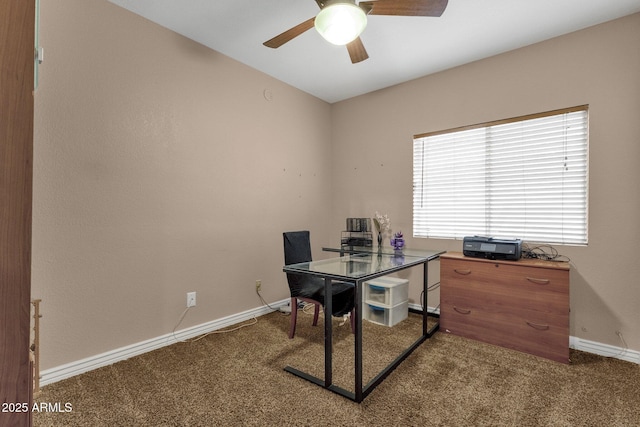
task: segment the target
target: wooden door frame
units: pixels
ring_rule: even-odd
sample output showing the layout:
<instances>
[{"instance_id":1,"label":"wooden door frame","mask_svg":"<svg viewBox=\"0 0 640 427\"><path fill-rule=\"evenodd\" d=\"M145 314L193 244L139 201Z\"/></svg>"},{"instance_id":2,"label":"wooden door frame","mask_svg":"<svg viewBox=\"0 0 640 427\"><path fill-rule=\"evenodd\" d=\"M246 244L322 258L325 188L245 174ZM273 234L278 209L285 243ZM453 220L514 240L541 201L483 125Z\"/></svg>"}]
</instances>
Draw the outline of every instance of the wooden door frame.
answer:
<instances>
[{"instance_id":1,"label":"wooden door frame","mask_svg":"<svg viewBox=\"0 0 640 427\"><path fill-rule=\"evenodd\" d=\"M0 404L4 404L0 414L0 426L31 426L32 385L29 352L30 337L31 245L33 144L34 101L33 97L34 79L35 0L0 0L0 210Z\"/></svg>"}]
</instances>

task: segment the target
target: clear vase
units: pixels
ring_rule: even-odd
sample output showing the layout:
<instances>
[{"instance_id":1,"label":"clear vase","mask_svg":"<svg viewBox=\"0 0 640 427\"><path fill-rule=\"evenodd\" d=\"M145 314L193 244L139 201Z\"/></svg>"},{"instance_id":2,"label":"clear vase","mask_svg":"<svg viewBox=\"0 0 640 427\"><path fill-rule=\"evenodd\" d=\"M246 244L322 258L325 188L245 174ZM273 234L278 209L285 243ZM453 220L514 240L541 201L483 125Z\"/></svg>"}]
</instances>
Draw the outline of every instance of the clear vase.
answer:
<instances>
[{"instance_id":1,"label":"clear vase","mask_svg":"<svg viewBox=\"0 0 640 427\"><path fill-rule=\"evenodd\" d=\"M382 236L381 232L378 232L377 240L378 242L378 247L382 247Z\"/></svg>"}]
</instances>

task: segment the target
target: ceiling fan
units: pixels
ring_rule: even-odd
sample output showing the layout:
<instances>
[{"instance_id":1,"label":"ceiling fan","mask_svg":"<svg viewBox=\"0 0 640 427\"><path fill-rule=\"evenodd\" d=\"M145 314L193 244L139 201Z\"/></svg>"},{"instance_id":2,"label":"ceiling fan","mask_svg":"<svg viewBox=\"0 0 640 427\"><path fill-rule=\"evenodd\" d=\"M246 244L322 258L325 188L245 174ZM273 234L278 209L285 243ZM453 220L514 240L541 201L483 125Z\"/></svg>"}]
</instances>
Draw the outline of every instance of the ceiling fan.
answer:
<instances>
[{"instance_id":1,"label":"ceiling fan","mask_svg":"<svg viewBox=\"0 0 640 427\"><path fill-rule=\"evenodd\" d=\"M448 0L377 0L356 2L356 0L314 0L321 9L318 15L303 22L263 43L266 46L274 49L279 47L310 29L315 27L322 36L332 43L340 45L346 44L352 63L357 63L367 59L368 55L359 36L366 26L366 15L422 16L437 17L441 16L448 4Z\"/></svg>"}]
</instances>

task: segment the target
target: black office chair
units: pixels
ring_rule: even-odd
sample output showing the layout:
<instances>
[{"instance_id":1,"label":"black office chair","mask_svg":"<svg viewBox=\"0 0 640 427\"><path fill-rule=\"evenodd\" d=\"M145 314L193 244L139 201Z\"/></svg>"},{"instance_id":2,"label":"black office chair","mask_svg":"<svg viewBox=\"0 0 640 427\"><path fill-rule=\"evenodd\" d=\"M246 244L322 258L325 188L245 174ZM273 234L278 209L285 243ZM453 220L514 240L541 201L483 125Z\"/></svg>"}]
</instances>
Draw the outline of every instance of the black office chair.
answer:
<instances>
[{"instance_id":1,"label":"black office chair","mask_svg":"<svg viewBox=\"0 0 640 427\"><path fill-rule=\"evenodd\" d=\"M320 306L325 305L324 278L287 273L287 278L291 294L291 323L289 335L290 340L294 337L296 328L298 300L314 304L314 313L313 326L317 326ZM312 261L309 231L283 232L285 265ZM332 315L339 317L351 312L351 326L353 332L355 325L354 300L355 288L353 284L341 282L332 282Z\"/></svg>"}]
</instances>

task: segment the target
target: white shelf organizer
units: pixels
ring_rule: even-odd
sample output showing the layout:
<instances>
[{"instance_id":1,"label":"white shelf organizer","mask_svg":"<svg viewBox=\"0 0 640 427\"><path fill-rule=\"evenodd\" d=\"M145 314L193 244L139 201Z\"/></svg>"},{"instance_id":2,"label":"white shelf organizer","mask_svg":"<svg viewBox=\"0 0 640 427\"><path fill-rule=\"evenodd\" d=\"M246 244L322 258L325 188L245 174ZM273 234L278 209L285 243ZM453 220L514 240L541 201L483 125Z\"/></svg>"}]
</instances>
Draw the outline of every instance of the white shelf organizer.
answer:
<instances>
[{"instance_id":1,"label":"white shelf organizer","mask_svg":"<svg viewBox=\"0 0 640 427\"><path fill-rule=\"evenodd\" d=\"M363 318L373 323L389 327L393 326L407 318L408 314L408 280L388 277L382 277L364 283L363 294L364 301L363 308Z\"/></svg>"}]
</instances>

